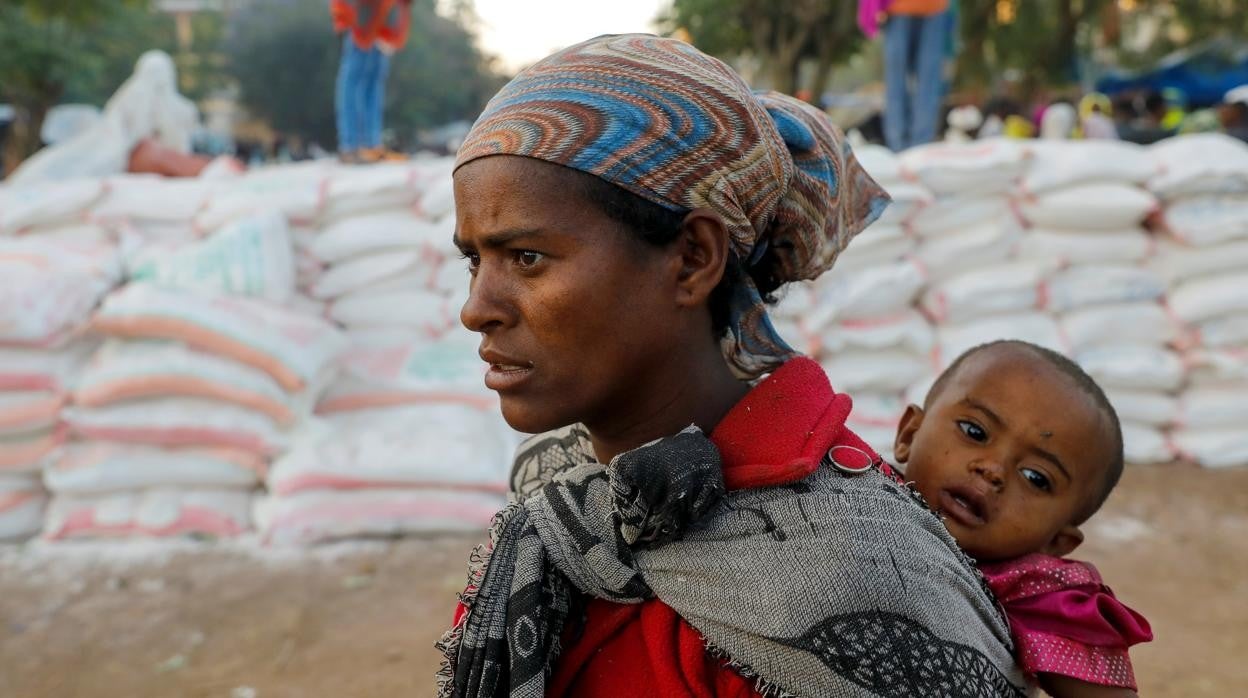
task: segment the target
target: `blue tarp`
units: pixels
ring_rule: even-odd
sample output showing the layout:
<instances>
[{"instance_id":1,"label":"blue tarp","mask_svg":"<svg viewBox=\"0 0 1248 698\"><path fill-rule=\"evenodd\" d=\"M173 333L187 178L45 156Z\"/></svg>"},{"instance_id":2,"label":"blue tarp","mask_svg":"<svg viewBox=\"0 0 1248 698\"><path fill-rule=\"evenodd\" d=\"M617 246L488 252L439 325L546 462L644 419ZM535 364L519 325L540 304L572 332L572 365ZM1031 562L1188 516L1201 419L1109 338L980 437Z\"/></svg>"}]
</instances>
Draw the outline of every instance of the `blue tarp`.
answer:
<instances>
[{"instance_id":1,"label":"blue tarp","mask_svg":"<svg viewBox=\"0 0 1248 698\"><path fill-rule=\"evenodd\" d=\"M1110 96L1127 91L1160 91L1170 88L1181 90L1186 96L1189 108L1202 108L1221 102L1226 92L1241 85L1248 84L1248 44L1228 40L1214 40L1167 56L1151 69L1135 72L1120 71L1111 73L1097 81L1097 90Z\"/></svg>"}]
</instances>

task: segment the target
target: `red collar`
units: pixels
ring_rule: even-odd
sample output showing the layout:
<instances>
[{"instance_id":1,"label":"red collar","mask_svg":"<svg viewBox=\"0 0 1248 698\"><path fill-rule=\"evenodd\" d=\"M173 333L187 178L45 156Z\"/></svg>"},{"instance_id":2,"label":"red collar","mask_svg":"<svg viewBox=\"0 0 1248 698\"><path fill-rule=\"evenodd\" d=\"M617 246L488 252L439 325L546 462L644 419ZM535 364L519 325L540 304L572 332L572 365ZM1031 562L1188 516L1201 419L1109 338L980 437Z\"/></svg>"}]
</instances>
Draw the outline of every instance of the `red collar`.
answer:
<instances>
[{"instance_id":1,"label":"red collar","mask_svg":"<svg viewBox=\"0 0 1248 698\"><path fill-rule=\"evenodd\" d=\"M721 452L725 482L728 489L744 489L779 485L803 479L815 471L831 446L843 442L866 451L873 459L876 455L844 426L853 404L848 395L835 393L820 365L809 358L800 357L790 360L751 390L723 419L710 436Z\"/></svg>"}]
</instances>

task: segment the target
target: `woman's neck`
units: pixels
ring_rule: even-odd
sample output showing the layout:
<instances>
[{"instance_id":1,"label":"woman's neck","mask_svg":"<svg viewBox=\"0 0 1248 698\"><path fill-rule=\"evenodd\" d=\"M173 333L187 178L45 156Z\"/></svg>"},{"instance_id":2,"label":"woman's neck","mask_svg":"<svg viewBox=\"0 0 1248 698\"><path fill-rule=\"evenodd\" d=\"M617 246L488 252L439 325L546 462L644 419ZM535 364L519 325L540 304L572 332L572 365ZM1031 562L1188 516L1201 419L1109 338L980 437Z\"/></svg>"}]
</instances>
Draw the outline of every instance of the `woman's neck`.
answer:
<instances>
[{"instance_id":1,"label":"woman's neck","mask_svg":"<svg viewBox=\"0 0 1248 698\"><path fill-rule=\"evenodd\" d=\"M749 384L735 377L720 352L718 344L713 344L710 351L701 351L702 355L669 362L646 386L639 385L635 401L628 408L623 405L606 419L586 423L598 462L607 463L617 455L657 439L675 434L692 424L709 434L722 419L750 390Z\"/></svg>"}]
</instances>

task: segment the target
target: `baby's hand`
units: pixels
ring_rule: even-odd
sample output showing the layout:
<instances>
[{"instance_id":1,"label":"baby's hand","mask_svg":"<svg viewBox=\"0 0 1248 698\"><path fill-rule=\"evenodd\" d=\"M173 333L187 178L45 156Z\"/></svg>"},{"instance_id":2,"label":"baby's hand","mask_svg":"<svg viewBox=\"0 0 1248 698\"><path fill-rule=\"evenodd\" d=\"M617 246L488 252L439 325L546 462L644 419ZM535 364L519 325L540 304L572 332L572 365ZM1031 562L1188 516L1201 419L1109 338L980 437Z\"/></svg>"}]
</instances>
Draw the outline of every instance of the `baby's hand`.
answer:
<instances>
[{"instance_id":1,"label":"baby's hand","mask_svg":"<svg viewBox=\"0 0 1248 698\"><path fill-rule=\"evenodd\" d=\"M1053 698L1138 698L1138 694L1130 689L1093 684L1069 677L1055 674L1039 674L1039 681L1041 688Z\"/></svg>"}]
</instances>

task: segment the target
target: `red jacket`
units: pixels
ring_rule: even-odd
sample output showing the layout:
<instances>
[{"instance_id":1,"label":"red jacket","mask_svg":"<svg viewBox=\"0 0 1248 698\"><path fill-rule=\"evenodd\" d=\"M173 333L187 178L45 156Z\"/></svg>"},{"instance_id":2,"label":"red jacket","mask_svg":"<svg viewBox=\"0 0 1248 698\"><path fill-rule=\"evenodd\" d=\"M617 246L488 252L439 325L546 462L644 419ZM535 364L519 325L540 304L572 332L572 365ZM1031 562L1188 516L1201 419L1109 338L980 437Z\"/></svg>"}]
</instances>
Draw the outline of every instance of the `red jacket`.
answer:
<instances>
[{"instance_id":1,"label":"red jacket","mask_svg":"<svg viewBox=\"0 0 1248 698\"><path fill-rule=\"evenodd\" d=\"M627 606L594 599L588 606L585 626L579 638L565 637L566 644L546 693L551 697L574 696L738 698L760 696L752 682L724 665L723 661L707 654L702 636L659 599ZM847 395L835 394L819 364L805 357L791 360L756 387L728 413L710 436L721 452L726 488L741 489L778 485L799 480L814 472L830 447L840 445L854 447L875 458L874 452L844 425L853 403ZM457 622L462 614L462 605L456 614Z\"/></svg>"},{"instance_id":2,"label":"red jacket","mask_svg":"<svg viewBox=\"0 0 1248 698\"><path fill-rule=\"evenodd\" d=\"M390 52L400 50L405 44L410 34L411 0L330 0L330 10L335 32L339 33L350 30L356 43L361 49L368 50L377 42Z\"/></svg>"}]
</instances>

